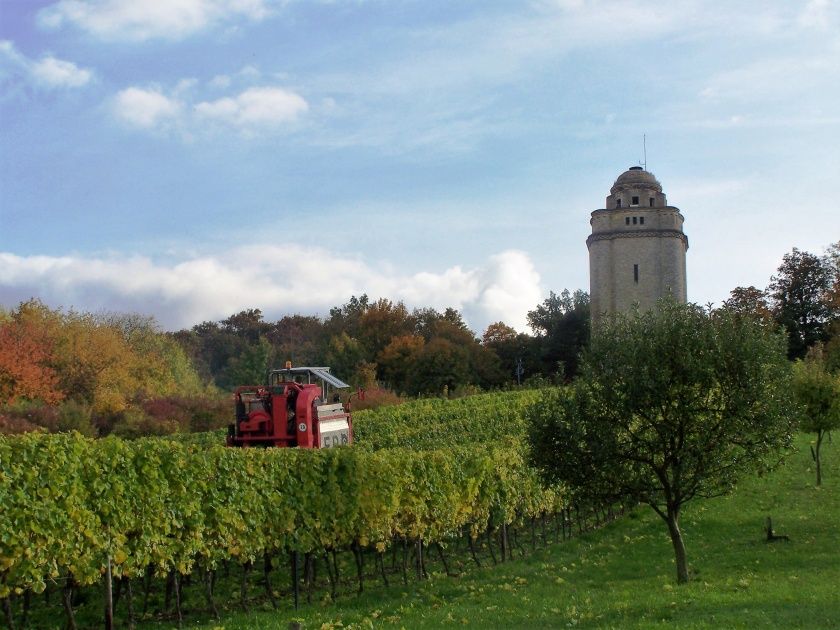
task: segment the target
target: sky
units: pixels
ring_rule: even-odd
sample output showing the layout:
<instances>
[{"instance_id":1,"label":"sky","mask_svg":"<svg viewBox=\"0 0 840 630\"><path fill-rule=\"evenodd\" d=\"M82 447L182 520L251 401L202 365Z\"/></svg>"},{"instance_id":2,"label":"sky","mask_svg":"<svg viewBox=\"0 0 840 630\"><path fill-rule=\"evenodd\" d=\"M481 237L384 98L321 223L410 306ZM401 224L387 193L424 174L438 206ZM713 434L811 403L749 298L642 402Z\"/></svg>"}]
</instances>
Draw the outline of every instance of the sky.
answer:
<instances>
[{"instance_id":1,"label":"sky","mask_svg":"<svg viewBox=\"0 0 840 630\"><path fill-rule=\"evenodd\" d=\"M410 307L458 308L476 333L498 320L527 332L526 315L553 291L589 289L587 238L591 211L602 207L616 176L644 162L685 217L689 301L720 304L737 285L763 288L792 247L818 254L840 237L840 0L649 1L547 0L496 2L333 0L0 0L0 306L10 308L34 296L53 308L143 313L170 331L258 307L269 321L294 313L324 315L356 294L403 301Z\"/></svg>"}]
</instances>

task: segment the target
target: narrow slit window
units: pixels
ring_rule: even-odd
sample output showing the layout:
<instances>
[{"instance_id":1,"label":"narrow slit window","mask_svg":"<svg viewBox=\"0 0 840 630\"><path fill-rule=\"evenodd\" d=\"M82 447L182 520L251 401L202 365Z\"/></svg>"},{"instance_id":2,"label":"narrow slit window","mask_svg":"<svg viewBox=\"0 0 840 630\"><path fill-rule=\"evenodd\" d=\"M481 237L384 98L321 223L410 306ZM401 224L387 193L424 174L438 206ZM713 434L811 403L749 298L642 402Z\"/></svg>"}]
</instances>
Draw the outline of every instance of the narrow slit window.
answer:
<instances>
[{"instance_id":1,"label":"narrow slit window","mask_svg":"<svg viewBox=\"0 0 840 630\"><path fill-rule=\"evenodd\" d=\"M655 201L653 197L652 196L649 200L649 203L650 207L654 207L654 203Z\"/></svg>"},{"instance_id":2,"label":"narrow slit window","mask_svg":"<svg viewBox=\"0 0 840 630\"><path fill-rule=\"evenodd\" d=\"M642 216L643 217L639 217L639 223L642 225L644 225L644 217Z\"/></svg>"},{"instance_id":3,"label":"narrow slit window","mask_svg":"<svg viewBox=\"0 0 840 630\"><path fill-rule=\"evenodd\" d=\"M638 220L637 217L633 217L632 220L633 224L636 225Z\"/></svg>"},{"instance_id":4,"label":"narrow slit window","mask_svg":"<svg viewBox=\"0 0 840 630\"><path fill-rule=\"evenodd\" d=\"M639 268L638 264L634 264L633 269L634 279L634 283L638 285L639 279Z\"/></svg>"}]
</instances>

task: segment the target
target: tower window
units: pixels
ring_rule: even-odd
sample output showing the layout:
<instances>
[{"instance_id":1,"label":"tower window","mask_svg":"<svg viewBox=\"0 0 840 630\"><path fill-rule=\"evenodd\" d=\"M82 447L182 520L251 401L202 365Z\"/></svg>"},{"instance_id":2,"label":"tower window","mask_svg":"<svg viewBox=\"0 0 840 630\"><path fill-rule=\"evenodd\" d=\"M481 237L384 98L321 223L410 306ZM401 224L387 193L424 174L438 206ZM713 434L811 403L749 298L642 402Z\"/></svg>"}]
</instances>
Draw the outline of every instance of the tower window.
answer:
<instances>
[{"instance_id":1,"label":"tower window","mask_svg":"<svg viewBox=\"0 0 840 630\"><path fill-rule=\"evenodd\" d=\"M621 200L620 198L616 200L616 207L619 208L620 208L622 204L621 205Z\"/></svg>"},{"instance_id":2,"label":"tower window","mask_svg":"<svg viewBox=\"0 0 840 630\"><path fill-rule=\"evenodd\" d=\"M631 205L639 205L639 197L637 196L633 196L631 199Z\"/></svg>"},{"instance_id":3,"label":"tower window","mask_svg":"<svg viewBox=\"0 0 840 630\"><path fill-rule=\"evenodd\" d=\"M644 217L639 217L639 222L642 226L644 223Z\"/></svg>"},{"instance_id":4,"label":"tower window","mask_svg":"<svg viewBox=\"0 0 840 630\"><path fill-rule=\"evenodd\" d=\"M650 207L654 207L654 198L651 197L649 200L649 203Z\"/></svg>"},{"instance_id":5,"label":"tower window","mask_svg":"<svg viewBox=\"0 0 840 630\"><path fill-rule=\"evenodd\" d=\"M636 225L638 220L637 217L633 217L632 220L633 224Z\"/></svg>"},{"instance_id":6,"label":"tower window","mask_svg":"<svg viewBox=\"0 0 840 630\"><path fill-rule=\"evenodd\" d=\"M639 268L638 264L634 264L633 269L634 276L634 280L635 284L638 284L639 280Z\"/></svg>"},{"instance_id":7,"label":"tower window","mask_svg":"<svg viewBox=\"0 0 840 630\"><path fill-rule=\"evenodd\" d=\"M626 217L625 220L626 225L629 225L630 223L630 217Z\"/></svg>"}]
</instances>

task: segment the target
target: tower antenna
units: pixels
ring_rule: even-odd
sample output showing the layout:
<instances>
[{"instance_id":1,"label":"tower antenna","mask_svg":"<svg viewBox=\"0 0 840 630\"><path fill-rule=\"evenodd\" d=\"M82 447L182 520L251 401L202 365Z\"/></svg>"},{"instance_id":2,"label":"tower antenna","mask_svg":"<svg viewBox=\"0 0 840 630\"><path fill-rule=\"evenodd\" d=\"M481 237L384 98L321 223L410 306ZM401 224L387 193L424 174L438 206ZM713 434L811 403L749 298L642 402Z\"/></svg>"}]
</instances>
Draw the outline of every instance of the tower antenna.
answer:
<instances>
[{"instance_id":1,"label":"tower antenna","mask_svg":"<svg viewBox=\"0 0 840 630\"><path fill-rule=\"evenodd\" d=\"M642 165L645 171L647 171L646 149L646 134L643 134L643 144L644 160L642 164Z\"/></svg>"}]
</instances>

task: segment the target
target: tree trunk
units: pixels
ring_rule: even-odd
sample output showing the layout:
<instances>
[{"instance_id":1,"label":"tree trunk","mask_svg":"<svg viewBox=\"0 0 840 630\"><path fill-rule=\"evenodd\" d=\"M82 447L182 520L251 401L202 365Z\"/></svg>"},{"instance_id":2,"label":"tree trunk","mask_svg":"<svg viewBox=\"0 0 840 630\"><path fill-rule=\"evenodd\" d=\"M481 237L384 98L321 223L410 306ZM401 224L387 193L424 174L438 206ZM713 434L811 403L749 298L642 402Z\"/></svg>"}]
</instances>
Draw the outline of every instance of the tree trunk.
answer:
<instances>
[{"instance_id":1,"label":"tree trunk","mask_svg":"<svg viewBox=\"0 0 840 630\"><path fill-rule=\"evenodd\" d=\"M824 431L817 431L817 440L814 459L815 459L816 470L817 478L816 485L819 486L821 485L821 470L820 449L821 445L824 435Z\"/></svg>"},{"instance_id":2,"label":"tree trunk","mask_svg":"<svg viewBox=\"0 0 840 630\"><path fill-rule=\"evenodd\" d=\"M687 583L689 580L687 560L685 547L678 522L679 518L679 512L678 508L673 508L669 506L668 511L665 517L671 539L674 549L678 583Z\"/></svg>"},{"instance_id":3,"label":"tree trunk","mask_svg":"<svg viewBox=\"0 0 840 630\"><path fill-rule=\"evenodd\" d=\"M3 599L3 607L7 626L10 630L14 630L15 626L11 603L11 596L8 596Z\"/></svg>"}]
</instances>

